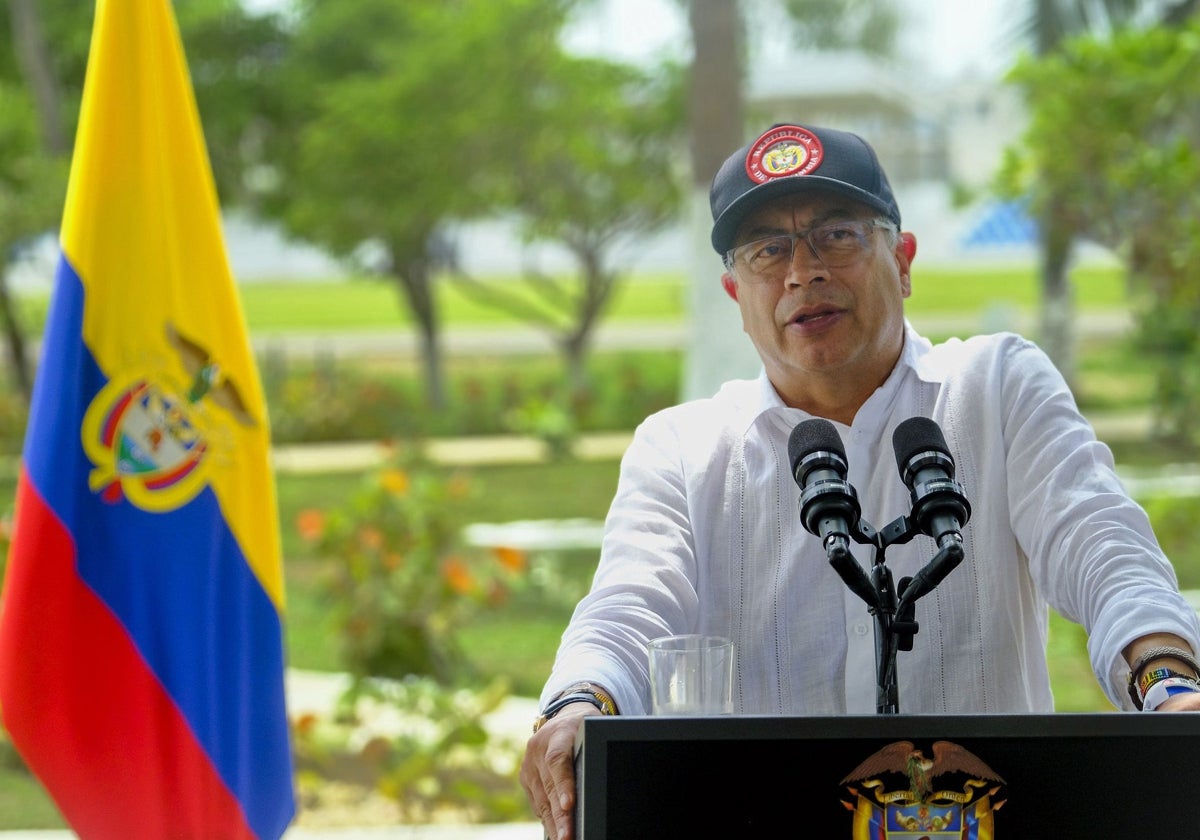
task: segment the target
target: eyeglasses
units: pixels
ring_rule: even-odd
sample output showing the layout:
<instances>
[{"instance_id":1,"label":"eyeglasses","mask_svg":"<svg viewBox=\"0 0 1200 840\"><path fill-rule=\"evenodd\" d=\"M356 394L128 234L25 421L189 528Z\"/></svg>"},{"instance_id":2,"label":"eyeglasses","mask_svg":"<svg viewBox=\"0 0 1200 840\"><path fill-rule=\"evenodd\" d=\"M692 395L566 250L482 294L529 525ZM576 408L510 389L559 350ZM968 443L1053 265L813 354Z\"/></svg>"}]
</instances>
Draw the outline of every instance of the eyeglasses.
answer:
<instances>
[{"instance_id":1,"label":"eyeglasses","mask_svg":"<svg viewBox=\"0 0 1200 840\"><path fill-rule=\"evenodd\" d=\"M803 240L813 255L828 268L839 268L853 264L867 253L870 247L869 238L874 229L881 228L896 232L896 227L890 222L879 219L864 220L842 220L821 224L804 231L761 238L735 247L725 253L724 262L727 269L742 268L741 278L751 283L766 283L781 280L790 269L797 241Z\"/></svg>"}]
</instances>

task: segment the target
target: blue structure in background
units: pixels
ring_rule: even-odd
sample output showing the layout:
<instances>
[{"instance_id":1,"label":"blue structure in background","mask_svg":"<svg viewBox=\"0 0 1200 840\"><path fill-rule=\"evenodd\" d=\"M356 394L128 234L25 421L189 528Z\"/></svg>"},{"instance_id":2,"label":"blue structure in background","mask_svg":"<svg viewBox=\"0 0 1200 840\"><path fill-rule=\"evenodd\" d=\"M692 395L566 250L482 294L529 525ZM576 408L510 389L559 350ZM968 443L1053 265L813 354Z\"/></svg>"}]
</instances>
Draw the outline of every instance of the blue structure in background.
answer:
<instances>
[{"instance_id":1,"label":"blue structure in background","mask_svg":"<svg viewBox=\"0 0 1200 840\"><path fill-rule=\"evenodd\" d=\"M1039 235L1037 223L1027 214L1025 201L991 202L984 207L979 218L968 230L961 242L962 249L993 249L1019 247L1032 247L1038 245Z\"/></svg>"}]
</instances>

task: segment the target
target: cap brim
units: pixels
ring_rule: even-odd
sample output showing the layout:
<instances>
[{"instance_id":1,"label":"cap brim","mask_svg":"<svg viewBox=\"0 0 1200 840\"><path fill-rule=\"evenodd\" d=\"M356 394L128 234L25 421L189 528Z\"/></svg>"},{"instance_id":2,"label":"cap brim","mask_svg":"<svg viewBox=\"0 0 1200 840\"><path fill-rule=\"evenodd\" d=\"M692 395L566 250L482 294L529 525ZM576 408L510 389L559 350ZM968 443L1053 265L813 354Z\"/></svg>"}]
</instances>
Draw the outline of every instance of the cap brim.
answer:
<instances>
[{"instance_id":1,"label":"cap brim","mask_svg":"<svg viewBox=\"0 0 1200 840\"><path fill-rule=\"evenodd\" d=\"M717 253L723 256L734 246L734 237L745 218L767 201L786 195L815 191L833 192L855 200L879 211L899 227L901 221L894 214L894 209L874 195L859 188L841 181L814 175L807 175L777 179L761 184L746 192L727 207L714 224L710 240Z\"/></svg>"}]
</instances>

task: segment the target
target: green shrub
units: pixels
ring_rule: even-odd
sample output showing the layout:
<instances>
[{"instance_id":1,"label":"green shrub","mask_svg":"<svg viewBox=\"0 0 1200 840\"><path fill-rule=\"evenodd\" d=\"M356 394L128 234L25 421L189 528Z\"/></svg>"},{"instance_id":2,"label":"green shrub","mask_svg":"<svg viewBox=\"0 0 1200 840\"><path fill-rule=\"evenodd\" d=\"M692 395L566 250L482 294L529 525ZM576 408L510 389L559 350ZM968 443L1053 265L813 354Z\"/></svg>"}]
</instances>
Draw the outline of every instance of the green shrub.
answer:
<instances>
[{"instance_id":1,"label":"green shrub","mask_svg":"<svg viewBox=\"0 0 1200 840\"><path fill-rule=\"evenodd\" d=\"M312 361L288 361L275 356L265 356L260 365L271 418L273 443L280 444L350 440L401 440L433 436L473 436L515 433L532 434L556 446L576 433L632 429L648 414L677 402L681 360L678 351L599 354L590 363L590 387L566 397L559 361L548 357L457 358L447 365L445 407L432 411L418 373L396 367L384 368L322 357Z\"/></svg>"},{"instance_id":2,"label":"green shrub","mask_svg":"<svg viewBox=\"0 0 1200 840\"><path fill-rule=\"evenodd\" d=\"M414 675L429 676L446 685L465 678L466 661L457 635L466 620L480 610L504 603L512 586L519 584L525 561L519 552L467 550L460 539L470 488L464 474L451 473L446 478L402 452L379 469L367 475L359 491L331 510L308 509L299 516L299 528L328 561L326 583L340 636L340 653L344 668L357 680L373 676L400 678Z\"/></svg>"},{"instance_id":3,"label":"green shrub","mask_svg":"<svg viewBox=\"0 0 1200 840\"><path fill-rule=\"evenodd\" d=\"M483 717L496 710L509 693L503 681L495 681L479 691L451 690L429 679L411 678L395 681L372 680L360 683L356 690L346 695L336 717L302 716L293 727L294 754L301 797L310 807L317 805L330 780L375 788L397 804L399 819L407 823L455 822L488 823L527 819L529 812L517 775L524 743L490 734Z\"/></svg>"}]
</instances>

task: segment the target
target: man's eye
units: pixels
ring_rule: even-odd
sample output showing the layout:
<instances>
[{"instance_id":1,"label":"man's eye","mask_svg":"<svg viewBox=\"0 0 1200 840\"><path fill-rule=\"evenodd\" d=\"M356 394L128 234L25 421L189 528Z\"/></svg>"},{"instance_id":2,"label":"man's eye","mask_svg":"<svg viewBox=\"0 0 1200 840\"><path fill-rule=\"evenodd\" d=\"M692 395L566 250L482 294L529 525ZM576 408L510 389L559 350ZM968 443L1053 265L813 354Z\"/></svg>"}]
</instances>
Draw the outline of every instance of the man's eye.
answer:
<instances>
[{"instance_id":1,"label":"man's eye","mask_svg":"<svg viewBox=\"0 0 1200 840\"><path fill-rule=\"evenodd\" d=\"M752 259L757 260L768 260L775 259L784 254L789 250L790 240L778 239L764 241L761 245L752 255Z\"/></svg>"},{"instance_id":2,"label":"man's eye","mask_svg":"<svg viewBox=\"0 0 1200 840\"><path fill-rule=\"evenodd\" d=\"M839 224L824 227L818 231L817 235L818 241L834 244L843 243L855 239L857 235L853 227L854 226Z\"/></svg>"}]
</instances>

